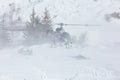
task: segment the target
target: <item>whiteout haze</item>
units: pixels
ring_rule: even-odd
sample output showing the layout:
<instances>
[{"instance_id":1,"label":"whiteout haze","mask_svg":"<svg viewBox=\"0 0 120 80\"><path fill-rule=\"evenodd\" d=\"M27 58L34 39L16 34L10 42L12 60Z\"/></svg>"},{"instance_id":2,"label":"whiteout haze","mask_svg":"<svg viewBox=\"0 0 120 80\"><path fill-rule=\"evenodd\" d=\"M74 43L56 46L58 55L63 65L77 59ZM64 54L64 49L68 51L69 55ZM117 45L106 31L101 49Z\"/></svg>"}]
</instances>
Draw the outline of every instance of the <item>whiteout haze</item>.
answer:
<instances>
[{"instance_id":1,"label":"whiteout haze","mask_svg":"<svg viewBox=\"0 0 120 80\"><path fill-rule=\"evenodd\" d=\"M120 0L0 0L0 80L120 80L120 36L119 38L120 30Z\"/></svg>"}]
</instances>

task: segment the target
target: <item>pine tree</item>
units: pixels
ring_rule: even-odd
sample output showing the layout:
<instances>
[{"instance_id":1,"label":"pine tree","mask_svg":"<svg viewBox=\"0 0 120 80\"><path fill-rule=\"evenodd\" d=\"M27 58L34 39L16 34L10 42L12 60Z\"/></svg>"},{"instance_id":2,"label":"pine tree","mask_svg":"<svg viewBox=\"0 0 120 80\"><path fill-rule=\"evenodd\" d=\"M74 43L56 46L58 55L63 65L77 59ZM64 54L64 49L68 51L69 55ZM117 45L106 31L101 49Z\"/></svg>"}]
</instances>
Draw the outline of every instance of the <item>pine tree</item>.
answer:
<instances>
[{"instance_id":1,"label":"pine tree","mask_svg":"<svg viewBox=\"0 0 120 80\"><path fill-rule=\"evenodd\" d=\"M40 21L40 20L38 16L36 16L36 14L34 10L34 9L33 7L32 13L30 17L30 21L27 22L26 30L28 30L24 32L25 42L26 43L31 45L36 44L38 44L40 41L40 36L41 38L40 33L41 29L40 24L41 26Z\"/></svg>"},{"instance_id":2,"label":"pine tree","mask_svg":"<svg viewBox=\"0 0 120 80\"><path fill-rule=\"evenodd\" d=\"M52 36L53 30L52 25L52 21L48 10L49 9L45 8L44 16L42 22L44 30L44 33L49 39L51 34Z\"/></svg>"},{"instance_id":3,"label":"pine tree","mask_svg":"<svg viewBox=\"0 0 120 80\"><path fill-rule=\"evenodd\" d=\"M49 12L47 8L45 8L44 16L43 19L43 23L47 24L51 24L52 23L51 18Z\"/></svg>"},{"instance_id":4,"label":"pine tree","mask_svg":"<svg viewBox=\"0 0 120 80\"><path fill-rule=\"evenodd\" d=\"M33 8L32 13L30 17L30 21L27 22L27 28L26 26L27 31L24 32L25 38L25 43L32 44L33 45L34 44L38 44L42 42L43 43L44 42L45 43L51 40L51 35L53 35L53 30L51 22L52 23L49 13L50 12L46 9L45 8L44 16L41 21L40 18L37 16L36 15L35 11Z\"/></svg>"},{"instance_id":5,"label":"pine tree","mask_svg":"<svg viewBox=\"0 0 120 80\"><path fill-rule=\"evenodd\" d=\"M15 3L11 3L10 5L9 3L9 15L8 13L9 20L9 24L13 24L13 17L15 12L16 6L15 8Z\"/></svg>"}]
</instances>

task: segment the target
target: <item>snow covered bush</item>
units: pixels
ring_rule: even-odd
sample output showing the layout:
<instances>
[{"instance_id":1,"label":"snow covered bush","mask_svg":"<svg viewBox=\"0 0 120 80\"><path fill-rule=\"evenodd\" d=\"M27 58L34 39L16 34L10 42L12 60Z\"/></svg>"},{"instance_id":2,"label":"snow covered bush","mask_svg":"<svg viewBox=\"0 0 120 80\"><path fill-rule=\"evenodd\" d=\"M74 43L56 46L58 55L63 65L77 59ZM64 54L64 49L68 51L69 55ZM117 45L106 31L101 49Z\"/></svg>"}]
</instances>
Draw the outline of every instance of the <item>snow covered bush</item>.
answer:
<instances>
[{"instance_id":1,"label":"snow covered bush","mask_svg":"<svg viewBox=\"0 0 120 80\"><path fill-rule=\"evenodd\" d=\"M18 50L18 53L24 55L32 55L32 53L33 53L31 49L22 48Z\"/></svg>"}]
</instances>

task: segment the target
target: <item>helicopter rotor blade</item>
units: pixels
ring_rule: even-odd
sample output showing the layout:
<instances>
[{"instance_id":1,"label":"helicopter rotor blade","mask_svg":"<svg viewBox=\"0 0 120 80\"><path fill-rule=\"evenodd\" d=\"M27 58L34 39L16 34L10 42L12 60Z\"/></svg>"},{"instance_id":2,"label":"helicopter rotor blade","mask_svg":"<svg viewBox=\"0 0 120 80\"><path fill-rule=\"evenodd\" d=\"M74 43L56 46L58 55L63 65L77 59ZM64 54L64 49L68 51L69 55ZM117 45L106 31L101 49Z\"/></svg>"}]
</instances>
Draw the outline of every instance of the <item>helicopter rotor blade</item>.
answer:
<instances>
[{"instance_id":1,"label":"helicopter rotor blade","mask_svg":"<svg viewBox=\"0 0 120 80\"><path fill-rule=\"evenodd\" d=\"M102 25L90 24L64 24L67 26L100 26Z\"/></svg>"},{"instance_id":2,"label":"helicopter rotor blade","mask_svg":"<svg viewBox=\"0 0 120 80\"><path fill-rule=\"evenodd\" d=\"M67 24L61 23L57 23L54 25L66 26L100 26L102 25L90 24Z\"/></svg>"}]
</instances>

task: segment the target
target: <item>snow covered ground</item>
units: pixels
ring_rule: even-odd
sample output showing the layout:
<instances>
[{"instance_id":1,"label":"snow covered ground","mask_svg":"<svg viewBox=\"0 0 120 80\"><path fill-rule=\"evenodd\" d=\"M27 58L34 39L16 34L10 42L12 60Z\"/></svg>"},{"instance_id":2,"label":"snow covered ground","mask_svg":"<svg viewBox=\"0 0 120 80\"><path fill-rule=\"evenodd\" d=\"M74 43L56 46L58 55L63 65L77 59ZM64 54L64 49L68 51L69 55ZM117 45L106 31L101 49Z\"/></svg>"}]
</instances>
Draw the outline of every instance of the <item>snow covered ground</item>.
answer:
<instances>
[{"instance_id":1,"label":"snow covered ground","mask_svg":"<svg viewBox=\"0 0 120 80\"><path fill-rule=\"evenodd\" d=\"M32 52L32 54L28 54L20 52L18 51L22 48L21 47L17 48L13 48L5 49L1 50L0 55L0 80L82 80L119 80L120 78L120 62L119 64L120 55L119 53L120 51L118 47L114 48L115 47L101 47L103 48L97 47L89 46L85 48L72 48L68 49L64 48L51 48L51 47L47 45L48 46L34 46L29 48Z\"/></svg>"}]
</instances>

